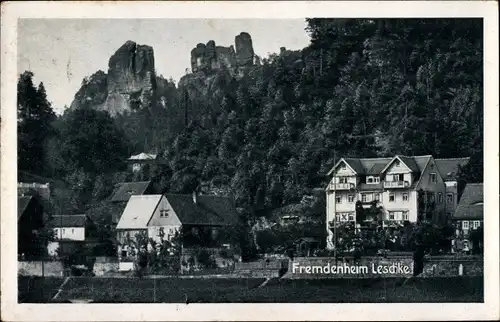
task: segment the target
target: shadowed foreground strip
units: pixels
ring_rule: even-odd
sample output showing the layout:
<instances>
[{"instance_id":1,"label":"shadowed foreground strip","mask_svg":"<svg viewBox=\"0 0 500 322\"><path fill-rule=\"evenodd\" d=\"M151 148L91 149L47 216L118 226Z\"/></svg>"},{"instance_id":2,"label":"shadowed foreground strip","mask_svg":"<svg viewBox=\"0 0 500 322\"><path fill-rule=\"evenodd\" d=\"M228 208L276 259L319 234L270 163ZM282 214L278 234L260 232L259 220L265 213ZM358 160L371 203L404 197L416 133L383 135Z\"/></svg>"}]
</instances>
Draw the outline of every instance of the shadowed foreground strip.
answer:
<instances>
[{"instance_id":1,"label":"shadowed foreground strip","mask_svg":"<svg viewBox=\"0 0 500 322\"><path fill-rule=\"evenodd\" d=\"M186 303L186 298L192 303L266 303L270 302L285 303L376 303L387 302L391 303L438 302L442 303L461 302L483 302L483 277L468 277L438 278L413 279L405 283L405 278L399 278L352 280L283 280L271 279L265 286L259 287L265 279L180 279L174 278L146 279L122 278L73 278L64 287L56 302L65 302L78 299L89 299L96 303L162 303ZM41 278L35 279L19 278L20 302L30 303L39 302L50 302L62 280L58 284L48 279L42 282ZM31 292L25 292L28 283L32 283ZM45 288L43 294L50 293L42 298L41 287Z\"/></svg>"}]
</instances>

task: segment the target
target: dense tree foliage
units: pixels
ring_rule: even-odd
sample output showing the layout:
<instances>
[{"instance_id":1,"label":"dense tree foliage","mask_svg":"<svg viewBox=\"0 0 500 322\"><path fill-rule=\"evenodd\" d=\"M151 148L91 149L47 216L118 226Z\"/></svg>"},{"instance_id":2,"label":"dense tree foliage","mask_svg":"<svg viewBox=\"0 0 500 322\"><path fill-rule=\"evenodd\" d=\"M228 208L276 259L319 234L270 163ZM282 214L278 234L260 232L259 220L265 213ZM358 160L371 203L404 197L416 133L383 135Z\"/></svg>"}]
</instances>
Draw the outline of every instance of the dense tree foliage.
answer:
<instances>
[{"instance_id":1,"label":"dense tree foliage","mask_svg":"<svg viewBox=\"0 0 500 322\"><path fill-rule=\"evenodd\" d=\"M21 170L26 170L43 175L49 171L50 166L47 160L46 142L54 133L51 123L55 120L56 116L47 97L44 85L41 82L36 88L33 83L33 73L29 71L25 71L18 79L17 90L17 113L18 119L17 123L18 133L18 168Z\"/></svg>"}]
</instances>

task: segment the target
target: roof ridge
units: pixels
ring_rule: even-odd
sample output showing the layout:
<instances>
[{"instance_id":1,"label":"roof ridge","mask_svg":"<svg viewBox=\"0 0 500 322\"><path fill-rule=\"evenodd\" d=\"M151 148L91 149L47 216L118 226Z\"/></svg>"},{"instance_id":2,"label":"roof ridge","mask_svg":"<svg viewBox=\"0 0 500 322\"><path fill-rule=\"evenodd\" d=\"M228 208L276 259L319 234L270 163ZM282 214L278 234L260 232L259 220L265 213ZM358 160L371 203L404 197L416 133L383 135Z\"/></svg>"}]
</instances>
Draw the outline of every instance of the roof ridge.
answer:
<instances>
[{"instance_id":1,"label":"roof ridge","mask_svg":"<svg viewBox=\"0 0 500 322\"><path fill-rule=\"evenodd\" d=\"M472 157L458 157L454 158L437 158L434 160L458 160L469 159Z\"/></svg>"},{"instance_id":2,"label":"roof ridge","mask_svg":"<svg viewBox=\"0 0 500 322\"><path fill-rule=\"evenodd\" d=\"M132 195L131 194L130 199L134 198L136 199L143 198L141 199L148 198L157 197L161 197L164 195L160 194L148 194L146 195L142 194L140 195Z\"/></svg>"},{"instance_id":3,"label":"roof ridge","mask_svg":"<svg viewBox=\"0 0 500 322\"><path fill-rule=\"evenodd\" d=\"M191 196L191 194L187 194L171 193L167 193L163 194L166 196L166 195L181 196Z\"/></svg>"},{"instance_id":4,"label":"roof ridge","mask_svg":"<svg viewBox=\"0 0 500 322\"><path fill-rule=\"evenodd\" d=\"M146 180L148 181L128 181L116 183L119 184L123 184L138 183L147 183L152 181L150 180Z\"/></svg>"}]
</instances>

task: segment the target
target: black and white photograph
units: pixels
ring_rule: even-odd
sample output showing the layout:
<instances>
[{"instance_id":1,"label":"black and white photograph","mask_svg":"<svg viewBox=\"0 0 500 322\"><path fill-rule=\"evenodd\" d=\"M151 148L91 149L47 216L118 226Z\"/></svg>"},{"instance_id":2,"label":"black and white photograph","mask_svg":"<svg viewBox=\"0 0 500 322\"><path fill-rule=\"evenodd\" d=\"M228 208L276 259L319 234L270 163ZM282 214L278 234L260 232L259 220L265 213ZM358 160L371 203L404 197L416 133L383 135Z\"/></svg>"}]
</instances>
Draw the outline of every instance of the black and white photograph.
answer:
<instances>
[{"instance_id":1,"label":"black and white photograph","mask_svg":"<svg viewBox=\"0 0 500 322\"><path fill-rule=\"evenodd\" d=\"M17 281L16 304L84 304L90 311L95 304L175 304L179 307L195 307L200 304L328 303L332 304L493 303L485 298L488 281L498 281L498 147L484 142L498 142L498 120L485 131L490 108L484 89L492 79L485 61L485 20L482 16L343 17L332 12L332 16L301 14L286 18L222 17L119 17L19 17L16 21L16 53L11 61L11 88L9 104L2 101L2 131L6 112L17 106L17 124L12 117L11 149L8 164L2 150L2 223L14 234L14 211L4 213L4 202L17 206L17 232L9 243L16 269L10 276ZM12 193L4 194L4 172L10 172ZM485 264L487 250L495 252L493 266ZM486 154L496 169L487 171ZM492 77L498 86L498 69ZM2 254L5 242L2 226ZM2 148L7 144L2 132Z\"/></svg>"}]
</instances>

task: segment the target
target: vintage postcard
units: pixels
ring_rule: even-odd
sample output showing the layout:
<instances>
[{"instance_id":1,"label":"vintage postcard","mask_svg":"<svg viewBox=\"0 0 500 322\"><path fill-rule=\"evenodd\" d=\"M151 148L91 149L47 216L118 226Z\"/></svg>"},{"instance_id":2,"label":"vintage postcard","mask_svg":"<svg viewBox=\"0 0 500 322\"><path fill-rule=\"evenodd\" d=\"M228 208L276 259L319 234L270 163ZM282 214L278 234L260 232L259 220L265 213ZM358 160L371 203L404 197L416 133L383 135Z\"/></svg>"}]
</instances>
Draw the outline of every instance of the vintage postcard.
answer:
<instances>
[{"instance_id":1,"label":"vintage postcard","mask_svg":"<svg viewBox=\"0 0 500 322\"><path fill-rule=\"evenodd\" d=\"M496 2L445 1L333 2L2 2L1 165L1 271L2 319L8 321L39 321L260 320L478 320L499 318L498 10Z\"/></svg>"}]
</instances>

